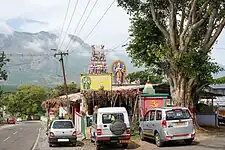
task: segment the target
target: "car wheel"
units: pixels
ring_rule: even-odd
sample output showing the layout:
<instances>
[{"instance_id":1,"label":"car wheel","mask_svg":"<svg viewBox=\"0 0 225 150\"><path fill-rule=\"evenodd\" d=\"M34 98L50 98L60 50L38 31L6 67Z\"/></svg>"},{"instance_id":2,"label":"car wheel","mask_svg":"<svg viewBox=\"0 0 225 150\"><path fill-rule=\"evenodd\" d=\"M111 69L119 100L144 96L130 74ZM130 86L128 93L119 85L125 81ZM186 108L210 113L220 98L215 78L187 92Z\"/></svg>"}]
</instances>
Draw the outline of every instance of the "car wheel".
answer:
<instances>
[{"instance_id":1,"label":"car wheel","mask_svg":"<svg viewBox=\"0 0 225 150\"><path fill-rule=\"evenodd\" d=\"M158 147L162 147L164 144L160 137L159 133L156 133L155 136L155 142L157 146Z\"/></svg>"},{"instance_id":2,"label":"car wheel","mask_svg":"<svg viewBox=\"0 0 225 150\"><path fill-rule=\"evenodd\" d=\"M96 144L96 150L100 150L101 149L101 145L100 144Z\"/></svg>"},{"instance_id":3,"label":"car wheel","mask_svg":"<svg viewBox=\"0 0 225 150\"><path fill-rule=\"evenodd\" d=\"M95 142L92 138L91 141L91 143L94 143Z\"/></svg>"},{"instance_id":4,"label":"car wheel","mask_svg":"<svg viewBox=\"0 0 225 150\"><path fill-rule=\"evenodd\" d=\"M75 143L72 143L73 148L74 147L78 146L77 145L76 141Z\"/></svg>"},{"instance_id":5,"label":"car wheel","mask_svg":"<svg viewBox=\"0 0 225 150\"><path fill-rule=\"evenodd\" d=\"M124 143L126 144L122 144L122 147L126 149L128 147L128 143Z\"/></svg>"},{"instance_id":6,"label":"car wheel","mask_svg":"<svg viewBox=\"0 0 225 150\"><path fill-rule=\"evenodd\" d=\"M186 145L191 145L194 139L185 139L184 141Z\"/></svg>"},{"instance_id":7,"label":"car wheel","mask_svg":"<svg viewBox=\"0 0 225 150\"><path fill-rule=\"evenodd\" d=\"M50 143L49 142L49 147L53 147L54 146Z\"/></svg>"},{"instance_id":8,"label":"car wheel","mask_svg":"<svg viewBox=\"0 0 225 150\"><path fill-rule=\"evenodd\" d=\"M144 141L145 140L144 135L142 129L140 129L140 137L141 141Z\"/></svg>"}]
</instances>

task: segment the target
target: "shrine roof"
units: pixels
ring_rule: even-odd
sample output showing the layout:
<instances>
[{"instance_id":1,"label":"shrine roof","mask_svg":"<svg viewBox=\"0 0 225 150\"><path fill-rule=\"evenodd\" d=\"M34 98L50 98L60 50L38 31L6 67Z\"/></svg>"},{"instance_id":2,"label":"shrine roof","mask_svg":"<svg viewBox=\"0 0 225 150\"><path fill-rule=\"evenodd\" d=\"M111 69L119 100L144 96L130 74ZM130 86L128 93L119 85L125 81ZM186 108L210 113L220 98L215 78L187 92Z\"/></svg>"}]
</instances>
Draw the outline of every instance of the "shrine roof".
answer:
<instances>
[{"instance_id":1,"label":"shrine roof","mask_svg":"<svg viewBox=\"0 0 225 150\"><path fill-rule=\"evenodd\" d=\"M125 86L112 86L112 90L115 91L126 90L137 89L144 88L145 85L129 85Z\"/></svg>"}]
</instances>

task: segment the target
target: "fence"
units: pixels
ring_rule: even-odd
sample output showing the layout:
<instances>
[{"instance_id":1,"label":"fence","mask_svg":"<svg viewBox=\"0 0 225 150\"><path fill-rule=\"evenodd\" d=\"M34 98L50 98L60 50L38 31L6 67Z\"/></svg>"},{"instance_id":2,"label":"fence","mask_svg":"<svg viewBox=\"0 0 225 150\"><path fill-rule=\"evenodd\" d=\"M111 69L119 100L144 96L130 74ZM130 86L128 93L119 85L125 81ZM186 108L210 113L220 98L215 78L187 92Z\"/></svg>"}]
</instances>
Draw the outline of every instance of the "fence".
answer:
<instances>
[{"instance_id":1,"label":"fence","mask_svg":"<svg viewBox=\"0 0 225 150\"><path fill-rule=\"evenodd\" d=\"M208 126L217 127L218 125L218 119L217 114L198 114L196 115L197 123L201 126Z\"/></svg>"}]
</instances>

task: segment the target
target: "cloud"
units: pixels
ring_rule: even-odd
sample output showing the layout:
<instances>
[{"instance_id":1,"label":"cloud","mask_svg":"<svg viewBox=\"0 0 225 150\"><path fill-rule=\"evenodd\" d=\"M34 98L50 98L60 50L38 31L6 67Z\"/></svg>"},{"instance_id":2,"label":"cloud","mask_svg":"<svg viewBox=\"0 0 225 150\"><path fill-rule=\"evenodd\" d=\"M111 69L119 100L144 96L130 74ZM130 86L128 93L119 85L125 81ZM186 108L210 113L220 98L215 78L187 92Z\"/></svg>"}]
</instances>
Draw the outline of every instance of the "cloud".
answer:
<instances>
[{"instance_id":1,"label":"cloud","mask_svg":"<svg viewBox=\"0 0 225 150\"><path fill-rule=\"evenodd\" d=\"M0 33L7 35L11 35L13 32L12 28L8 26L6 22L2 20L0 20Z\"/></svg>"},{"instance_id":2,"label":"cloud","mask_svg":"<svg viewBox=\"0 0 225 150\"><path fill-rule=\"evenodd\" d=\"M48 24L42 24L38 22L27 22L20 27L20 31L33 32L37 32L42 30L47 31L54 31L58 30L58 34L61 29L68 2L69 0L62 1L62 0L26 0L14 1L16 0L8 0L1 3L0 7L1 11L0 18L6 20L14 18L19 18L30 19L36 21L42 21ZM113 46L117 44L123 40L127 38L128 34L129 21L128 16L125 11L121 8L117 7L117 3L115 3L109 11L101 21L85 42L92 44L104 44L108 46ZM92 29L93 27L103 14L112 2L114 0L100 0L97 4L86 24L83 28L79 36L84 39ZM82 1L80 0L76 10L69 29L68 30L70 34L74 33L79 21L81 16L88 1ZM64 31L65 32L70 20L76 2L76 1L71 1L71 3L67 19L66 20ZM91 1L86 13L83 18L78 29L79 30L96 0Z\"/></svg>"}]
</instances>

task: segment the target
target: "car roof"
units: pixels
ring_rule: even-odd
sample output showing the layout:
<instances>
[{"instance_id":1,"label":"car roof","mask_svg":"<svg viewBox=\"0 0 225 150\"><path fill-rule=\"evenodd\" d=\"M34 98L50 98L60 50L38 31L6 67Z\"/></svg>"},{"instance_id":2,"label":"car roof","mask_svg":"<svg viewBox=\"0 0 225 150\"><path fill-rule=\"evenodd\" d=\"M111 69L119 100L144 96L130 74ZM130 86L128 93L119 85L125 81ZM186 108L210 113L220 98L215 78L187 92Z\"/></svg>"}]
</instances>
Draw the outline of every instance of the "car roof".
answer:
<instances>
[{"instance_id":1,"label":"car roof","mask_svg":"<svg viewBox=\"0 0 225 150\"><path fill-rule=\"evenodd\" d=\"M127 112L125 108L123 107L106 107L102 108L98 108L98 113L106 113L117 112L121 112L126 113Z\"/></svg>"},{"instance_id":2,"label":"car roof","mask_svg":"<svg viewBox=\"0 0 225 150\"><path fill-rule=\"evenodd\" d=\"M66 119L62 119L58 120L54 120L53 122L60 121L68 121L72 122L72 120Z\"/></svg>"},{"instance_id":3,"label":"car roof","mask_svg":"<svg viewBox=\"0 0 225 150\"><path fill-rule=\"evenodd\" d=\"M166 110L179 109L189 109L186 107L164 107L160 108L152 108L148 110Z\"/></svg>"}]
</instances>

